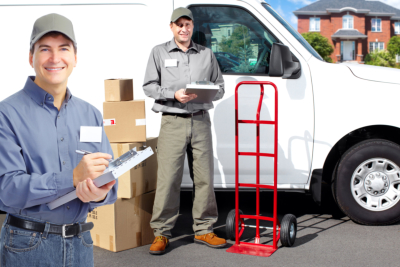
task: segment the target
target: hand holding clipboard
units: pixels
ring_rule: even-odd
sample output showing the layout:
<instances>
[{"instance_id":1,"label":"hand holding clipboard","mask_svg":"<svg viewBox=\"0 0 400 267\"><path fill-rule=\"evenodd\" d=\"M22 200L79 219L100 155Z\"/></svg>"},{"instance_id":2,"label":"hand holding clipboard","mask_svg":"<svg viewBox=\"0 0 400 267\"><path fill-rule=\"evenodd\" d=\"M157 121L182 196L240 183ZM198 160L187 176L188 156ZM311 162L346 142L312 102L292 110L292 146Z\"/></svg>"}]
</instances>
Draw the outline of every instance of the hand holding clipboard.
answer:
<instances>
[{"instance_id":1,"label":"hand holding clipboard","mask_svg":"<svg viewBox=\"0 0 400 267\"><path fill-rule=\"evenodd\" d=\"M195 82L191 84L186 84L185 94L194 94L198 96L194 99L190 101L196 103L211 103L218 92L220 88L219 85L214 85L213 83L204 81L198 81L200 82Z\"/></svg>"}]
</instances>

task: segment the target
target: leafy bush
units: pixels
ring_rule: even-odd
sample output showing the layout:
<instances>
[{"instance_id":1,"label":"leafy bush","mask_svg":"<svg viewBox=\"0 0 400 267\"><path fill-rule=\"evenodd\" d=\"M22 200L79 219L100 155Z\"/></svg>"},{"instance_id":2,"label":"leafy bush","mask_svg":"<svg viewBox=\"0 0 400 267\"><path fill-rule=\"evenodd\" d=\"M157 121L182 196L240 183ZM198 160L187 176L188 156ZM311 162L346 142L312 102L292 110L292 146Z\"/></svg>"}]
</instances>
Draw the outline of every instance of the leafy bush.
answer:
<instances>
[{"instance_id":1,"label":"leafy bush","mask_svg":"<svg viewBox=\"0 0 400 267\"><path fill-rule=\"evenodd\" d=\"M330 44L328 39L317 32L309 32L307 33L303 33L302 35L305 39L318 53L324 60L328 62L332 62L332 60L330 56L334 51L334 47Z\"/></svg>"},{"instance_id":2,"label":"leafy bush","mask_svg":"<svg viewBox=\"0 0 400 267\"><path fill-rule=\"evenodd\" d=\"M364 60L364 61L366 65L370 65L388 67L396 67L395 59L389 51L385 50L375 50L369 54L367 54Z\"/></svg>"},{"instance_id":3,"label":"leafy bush","mask_svg":"<svg viewBox=\"0 0 400 267\"><path fill-rule=\"evenodd\" d=\"M394 57L397 55L400 55L400 36L393 36L390 40L388 44L388 48L387 48L389 53Z\"/></svg>"}]
</instances>

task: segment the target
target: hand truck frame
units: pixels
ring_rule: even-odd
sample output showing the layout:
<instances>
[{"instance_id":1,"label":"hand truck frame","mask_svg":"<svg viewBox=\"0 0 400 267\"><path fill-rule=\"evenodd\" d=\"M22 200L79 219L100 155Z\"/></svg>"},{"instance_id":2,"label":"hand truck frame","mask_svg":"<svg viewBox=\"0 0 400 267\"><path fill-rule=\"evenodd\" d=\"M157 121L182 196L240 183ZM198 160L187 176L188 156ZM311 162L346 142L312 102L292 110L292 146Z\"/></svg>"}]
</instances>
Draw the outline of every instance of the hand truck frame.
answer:
<instances>
[{"instance_id":1,"label":"hand truck frame","mask_svg":"<svg viewBox=\"0 0 400 267\"><path fill-rule=\"evenodd\" d=\"M292 246L295 240L297 231L297 223L295 215L287 214L282 218L282 226L278 220L277 211L277 192L278 170L278 90L274 83L266 81L244 81L237 84L235 91L235 151L236 155L235 170L235 209L230 211L227 217L226 228L227 238L236 241L234 245L227 250L227 252L267 257L274 253L277 249L278 242L280 239L283 246ZM241 85L260 85L261 92L256 116L256 120L239 120L238 113L238 90ZM256 152L239 152L239 123L246 124L256 124ZM239 183L239 156L256 156L256 184L243 183ZM239 208L239 187L256 188L256 215L244 215ZM264 85L271 85L275 90L275 117L273 121L260 120L260 115L264 94ZM265 124L274 125L274 153L260 153L260 124ZM270 157L274 158L274 185L269 185L260 184L260 157ZM266 189L273 190L273 217L260 216L260 189ZM273 230L273 245L260 244L260 228L265 229ZM256 228L256 234L254 243L241 242L240 239L246 227L252 228ZM273 227L260 226L260 220L273 221ZM243 219L256 219L256 225L245 224Z\"/></svg>"}]
</instances>

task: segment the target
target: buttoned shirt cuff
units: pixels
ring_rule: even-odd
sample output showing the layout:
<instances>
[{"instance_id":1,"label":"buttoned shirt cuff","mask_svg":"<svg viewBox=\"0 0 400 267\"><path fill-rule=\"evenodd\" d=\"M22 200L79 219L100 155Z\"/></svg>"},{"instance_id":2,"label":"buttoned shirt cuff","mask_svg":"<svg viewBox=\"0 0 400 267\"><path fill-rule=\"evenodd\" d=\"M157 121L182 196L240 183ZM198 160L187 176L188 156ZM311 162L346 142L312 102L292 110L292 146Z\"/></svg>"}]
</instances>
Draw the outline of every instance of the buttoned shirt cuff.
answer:
<instances>
[{"instance_id":1,"label":"buttoned shirt cuff","mask_svg":"<svg viewBox=\"0 0 400 267\"><path fill-rule=\"evenodd\" d=\"M62 196L74 190L75 189L73 185L73 170L67 170L69 171L65 171L58 173L55 174L55 178L57 194L58 197Z\"/></svg>"},{"instance_id":2,"label":"buttoned shirt cuff","mask_svg":"<svg viewBox=\"0 0 400 267\"><path fill-rule=\"evenodd\" d=\"M90 203L90 207L89 212L91 212L94 208L105 205L106 203L107 205L110 200L110 197L111 193L110 195L111 190L107 193L106 198L101 201L97 202L95 201L91 201Z\"/></svg>"},{"instance_id":3,"label":"buttoned shirt cuff","mask_svg":"<svg viewBox=\"0 0 400 267\"><path fill-rule=\"evenodd\" d=\"M169 100L174 100L175 98L175 91L171 89L167 88L165 88L165 97Z\"/></svg>"}]
</instances>

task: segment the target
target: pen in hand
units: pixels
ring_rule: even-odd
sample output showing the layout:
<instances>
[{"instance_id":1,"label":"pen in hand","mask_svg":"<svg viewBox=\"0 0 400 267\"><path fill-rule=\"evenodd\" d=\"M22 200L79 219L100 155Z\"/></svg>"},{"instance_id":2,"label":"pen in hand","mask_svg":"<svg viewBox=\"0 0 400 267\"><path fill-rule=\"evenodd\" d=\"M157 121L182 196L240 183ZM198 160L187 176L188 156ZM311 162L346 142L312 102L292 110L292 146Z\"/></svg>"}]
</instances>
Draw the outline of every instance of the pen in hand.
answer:
<instances>
[{"instance_id":1,"label":"pen in hand","mask_svg":"<svg viewBox=\"0 0 400 267\"><path fill-rule=\"evenodd\" d=\"M85 150L76 150L77 155L78 154L85 155L91 154L93 153ZM110 162L113 160L111 159L105 159Z\"/></svg>"}]
</instances>

